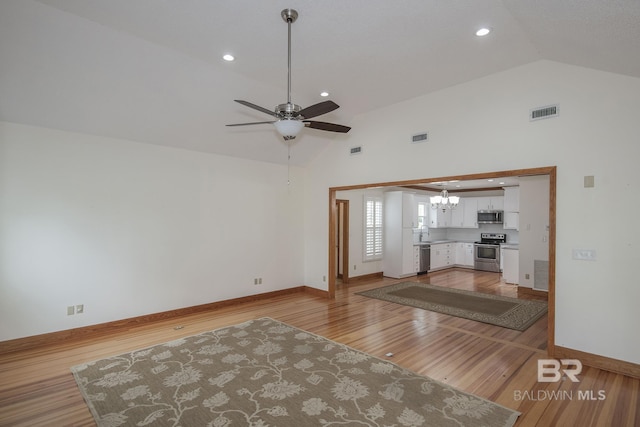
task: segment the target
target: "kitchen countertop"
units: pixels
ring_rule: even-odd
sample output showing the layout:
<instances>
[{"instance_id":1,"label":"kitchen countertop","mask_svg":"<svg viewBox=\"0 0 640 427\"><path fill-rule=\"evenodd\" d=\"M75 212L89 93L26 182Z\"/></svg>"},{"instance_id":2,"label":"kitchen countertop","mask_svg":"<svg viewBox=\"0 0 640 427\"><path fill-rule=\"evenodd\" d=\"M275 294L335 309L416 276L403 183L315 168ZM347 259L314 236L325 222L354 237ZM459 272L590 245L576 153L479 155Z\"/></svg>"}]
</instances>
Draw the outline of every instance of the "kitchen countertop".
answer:
<instances>
[{"instance_id":1,"label":"kitchen countertop","mask_svg":"<svg viewBox=\"0 0 640 427\"><path fill-rule=\"evenodd\" d=\"M465 241L449 239L438 239L440 240L436 240L426 241L414 243L414 246L427 245L435 244L448 243L458 243L456 242L465 243L474 243L470 241Z\"/></svg>"},{"instance_id":2,"label":"kitchen countertop","mask_svg":"<svg viewBox=\"0 0 640 427\"><path fill-rule=\"evenodd\" d=\"M501 244L501 248L506 249L519 249L519 244L508 243L506 244Z\"/></svg>"}]
</instances>

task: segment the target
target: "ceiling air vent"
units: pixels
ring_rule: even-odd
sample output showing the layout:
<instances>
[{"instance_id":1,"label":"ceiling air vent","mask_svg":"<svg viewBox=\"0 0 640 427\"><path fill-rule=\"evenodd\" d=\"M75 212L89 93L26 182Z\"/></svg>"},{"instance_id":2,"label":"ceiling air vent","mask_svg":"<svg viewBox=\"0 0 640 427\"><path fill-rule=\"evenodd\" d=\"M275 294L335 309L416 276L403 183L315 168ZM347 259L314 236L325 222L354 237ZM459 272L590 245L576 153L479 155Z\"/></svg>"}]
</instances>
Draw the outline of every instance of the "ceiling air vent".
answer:
<instances>
[{"instance_id":1,"label":"ceiling air vent","mask_svg":"<svg viewBox=\"0 0 640 427\"><path fill-rule=\"evenodd\" d=\"M416 134L412 136L412 140L411 142L412 144L424 142L428 140L428 133L425 132L425 133Z\"/></svg>"},{"instance_id":2,"label":"ceiling air vent","mask_svg":"<svg viewBox=\"0 0 640 427\"><path fill-rule=\"evenodd\" d=\"M529 118L531 122L532 121L555 117L559 115L559 108L557 104L553 105L530 110Z\"/></svg>"},{"instance_id":3,"label":"ceiling air vent","mask_svg":"<svg viewBox=\"0 0 640 427\"><path fill-rule=\"evenodd\" d=\"M362 146L357 146L355 147L351 147L350 150L350 155L361 154L362 150Z\"/></svg>"}]
</instances>

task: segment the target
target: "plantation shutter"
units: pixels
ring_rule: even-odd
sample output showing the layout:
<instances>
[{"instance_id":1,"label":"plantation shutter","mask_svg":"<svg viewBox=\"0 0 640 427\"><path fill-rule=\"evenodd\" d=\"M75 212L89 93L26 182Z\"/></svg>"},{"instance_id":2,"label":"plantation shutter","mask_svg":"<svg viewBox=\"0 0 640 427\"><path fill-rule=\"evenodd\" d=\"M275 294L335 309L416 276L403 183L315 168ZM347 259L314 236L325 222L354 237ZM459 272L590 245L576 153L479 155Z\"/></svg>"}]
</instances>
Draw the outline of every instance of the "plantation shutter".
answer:
<instances>
[{"instance_id":1,"label":"plantation shutter","mask_svg":"<svg viewBox=\"0 0 640 427\"><path fill-rule=\"evenodd\" d=\"M364 222L365 226L364 235L364 250L363 261L370 261L382 259L383 252L382 235L383 235L382 222L383 203L381 197L365 196Z\"/></svg>"}]
</instances>

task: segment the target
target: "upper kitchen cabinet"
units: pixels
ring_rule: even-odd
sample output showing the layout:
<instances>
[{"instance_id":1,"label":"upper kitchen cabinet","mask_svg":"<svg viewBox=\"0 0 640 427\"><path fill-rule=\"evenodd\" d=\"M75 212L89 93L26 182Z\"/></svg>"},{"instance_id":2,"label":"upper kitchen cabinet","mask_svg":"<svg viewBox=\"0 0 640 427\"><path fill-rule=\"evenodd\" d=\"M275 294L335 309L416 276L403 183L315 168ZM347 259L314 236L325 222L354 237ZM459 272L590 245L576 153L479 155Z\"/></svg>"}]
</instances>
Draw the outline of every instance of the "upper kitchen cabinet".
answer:
<instances>
[{"instance_id":1,"label":"upper kitchen cabinet","mask_svg":"<svg viewBox=\"0 0 640 427\"><path fill-rule=\"evenodd\" d=\"M429 216L429 228L446 228L451 226L452 212L450 209L443 209L439 208L435 209L430 207Z\"/></svg>"},{"instance_id":2,"label":"upper kitchen cabinet","mask_svg":"<svg viewBox=\"0 0 640 427\"><path fill-rule=\"evenodd\" d=\"M465 200L461 198L458 204L455 208L451 210L451 223L450 227L455 228L459 228L463 227L464 222Z\"/></svg>"},{"instance_id":3,"label":"upper kitchen cabinet","mask_svg":"<svg viewBox=\"0 0 640 427\"><path fill-rule=\"evenodd\" d=\"M415 199L415 195L412 193L402 192L402 208L403 228L418 228L418 214L417 207Z\"/></svg>"},{"instance_id":4,"label":"upper kitchen cabinet","mask_svg":"<svg viewBox=\"0 0 640 427\"><path fill-rule=\"evenodd\" d=\"M519 201L520 187L504 187L505 194L504 197L504 218L503 229L512 229L519 230L519 219L520 205Z\"/></svg>"},{"instance_id":5,"label":"upper kitchen cabinet","mask_svg":"<svg viewBox=\"0 0 640 427\"><path fill-rule=\"evenodd\" d=\"M476 197L468 197L460 200L464 200L464 211L463 228L478 228L479 226L477 220L478 202Z\"/></svg>"},{"instance_id":6,"label":"upper kitchen cabinet","mask_svg":"<svg viewBox=\"0 0 640 427\"><path fill-rule=\"evenodd\" d=\"M506 212L505 210L503 220L503 227L504 229L519 230L519 213L517 212Z\"/></svg>"},{"instance_id":7,"label":"upper kitchen cabinet","mask_svg":"<svg viewBox=\"0 0 640 427\"><path fill-rule=\"evenodd\" d=\"M519 199L520 189L517 185L513 187L504 187L504 212L520 212L519 203Z\"/></svg>"},{"instance_id":8,"label":"upper kitchen cabinet","mask_svg":"<svg viewBox=\"0 0 640 427\"><path fill-rule=\"evenodd\" d=\"M477 204L478 202L477 209L478 211L483 210L504 210L504 196L493 196L491 197L477 197Z\"/></svg>"},{"instance_id":9,"label":"upper kitchen cabinet","mask_svg":"<svg viewBox=\"0 0 640 427\"><path fill-rule=\"evenodd\" d=\"M418 216L417 205L415 199L415 194L401 191L390 191L383 194L384 196L385 224L387 224L387 219L397 227L406 228L418 228Z\"/></svg>"},{"instance_id":10,"label":"upper kitchen cabinet","mask_svg":"<svg viewBox=\"0 0 640 427\"><path fill-rule=\"evenodd\" d=\"M449 228L478 228L477 217L477 197L464 197L461 198L457 207L451 211L451 219Z\"/></svg>"}]
</instances>

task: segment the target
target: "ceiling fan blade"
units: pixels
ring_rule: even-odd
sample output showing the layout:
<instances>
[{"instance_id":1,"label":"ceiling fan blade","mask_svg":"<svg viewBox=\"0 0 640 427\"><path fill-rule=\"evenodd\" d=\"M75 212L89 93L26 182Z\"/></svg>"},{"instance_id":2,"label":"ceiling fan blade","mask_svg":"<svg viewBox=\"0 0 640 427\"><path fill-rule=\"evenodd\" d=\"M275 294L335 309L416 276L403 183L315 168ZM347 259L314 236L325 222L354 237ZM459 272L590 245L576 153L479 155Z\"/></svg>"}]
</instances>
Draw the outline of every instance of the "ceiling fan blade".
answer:
<instances>
[{"instance_id":1,"label":"ceiling fan blade","mask_svg":"<svg viewBox=\"0 0 640 427\"><path fill-rule=\"evenodd\" d=\"M328 101L321 102L310 106L303 109L299 112L299 115L306 119L312 118L321 115L326 114L340 107L333 101L327 100Z\"/></svg>"},{"instance_id":2,"label":"ceiling fan blade","mask_svg":"<svg viewBox=\"0 0 640 427\"><path fill-rule=\"evenodd\" d=\"M327 131L342 133L347 133L351 128L347 126L336 124L324 122L312 121L303 120L305 126L310 128Z\"/></svg>"},{"instance_id":3,"label":"ceiling fan blade","mask_svg":"<svg viewBox=\"0 0 640 427\"><path fill-rule=\"evenodd\" d=\"M279 117L275 112L246 101L242 100L234 100L234 101L253 109L257 110L275 117Z\"/></svg>"},{"instance_id":4,"label":"ceiling fan blade","mask_svg":"<svg viewBox=\"0 0 640 427\"><path fill-rule=\"evenodd\" d=\"M265 121L261 122L251 122L247 123L231 124L230 124L225 125L231 127L236 126L245 126L249 125L268 124L272 124L276 122L274 121Z\"/></svg>"}]
</instances>

